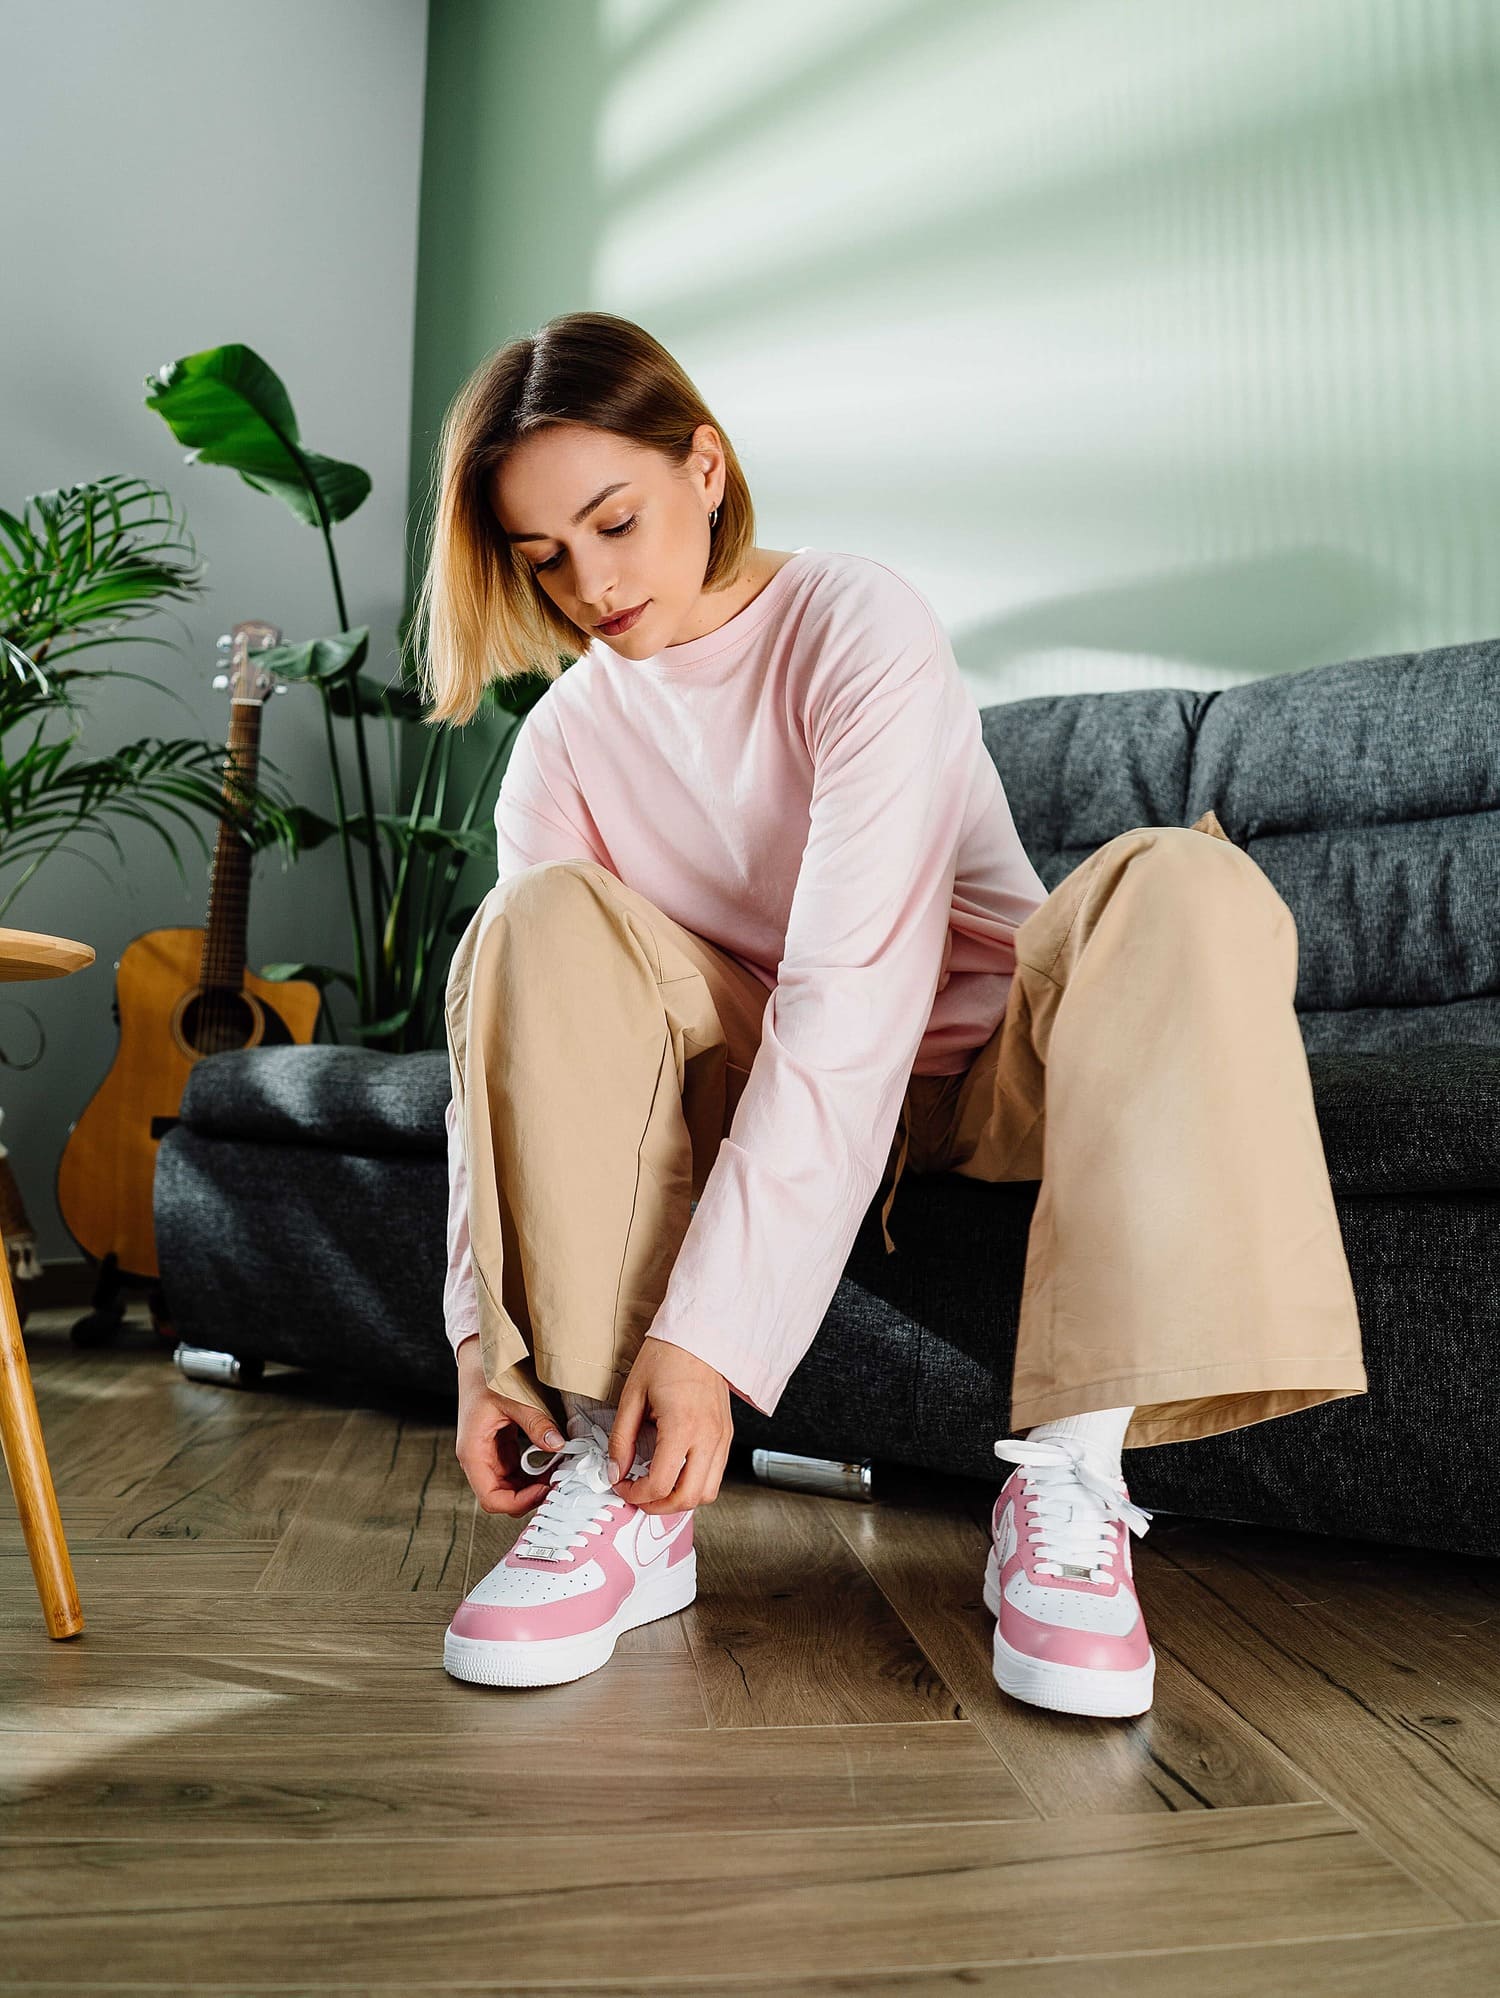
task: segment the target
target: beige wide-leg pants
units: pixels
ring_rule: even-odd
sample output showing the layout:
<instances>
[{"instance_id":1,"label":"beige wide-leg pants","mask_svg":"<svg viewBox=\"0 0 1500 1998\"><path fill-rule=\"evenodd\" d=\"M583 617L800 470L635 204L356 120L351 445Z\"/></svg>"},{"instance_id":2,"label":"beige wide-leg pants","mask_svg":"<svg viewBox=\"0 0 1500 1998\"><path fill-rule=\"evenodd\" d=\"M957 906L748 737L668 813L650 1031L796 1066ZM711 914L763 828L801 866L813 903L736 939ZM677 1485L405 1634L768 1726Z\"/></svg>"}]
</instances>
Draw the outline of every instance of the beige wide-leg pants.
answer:
<instances>
[{"instance_id":1,"label":"beige wide-leg pants","mask_svg":"<svg viewBox=\"0 0 1500 1998\"><path fill-rule=\"evenodd\" d=\"M1359 1323L1294 1007L1298 941L1292 914L1265 874L1207 812L1191 827L1138 827L1109 840L1062 881L1015 933L1017 967L1004 1017L961 1075L911 1077L890 1152L884 1224L903 1168L1040 1184L1028 1242L1012 1384L1011 1427L1132 1403L1126 1448L1190 1440L1367 1391ZM565 860L530 868L489 892L455 950L446 991L450 1069L465 1153L483 1368L492 1389L562 1416L561 1388L617 1402L753 1063L769 993L756 974L591 861Z\"/></svg>"}]
</instances>

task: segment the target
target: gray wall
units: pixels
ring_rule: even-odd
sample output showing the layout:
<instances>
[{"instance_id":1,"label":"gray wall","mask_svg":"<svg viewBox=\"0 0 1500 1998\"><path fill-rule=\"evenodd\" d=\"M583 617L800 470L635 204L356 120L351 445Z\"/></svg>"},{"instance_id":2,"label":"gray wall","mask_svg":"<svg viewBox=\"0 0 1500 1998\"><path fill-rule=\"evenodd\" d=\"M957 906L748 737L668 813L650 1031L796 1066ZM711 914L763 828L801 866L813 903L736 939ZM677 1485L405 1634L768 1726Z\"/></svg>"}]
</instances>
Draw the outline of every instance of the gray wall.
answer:
<instances>
[{"instance_id":1,"label":"gray wall","mask_svg":"<svg viewBox=\"0 0 1500 1998\"><path fill-rule=\"evenodd\" d=\"M90 656L162 679L187 705L127 681L99 689L83 742L96 755L143 734L225 736L226 696L211 689L216 636L244 618L266 618L297 639L337 628L326 560L318 536L224 469L188 465L162 421L143 407L143 377L166 360L235 339L256 348L286 380L308 445L366 468L373 494L335 537L352 622L372 625L374 669L388 677L403 596L426 19L422 0L2 0L0 26L7 84L0 153L7 196L0 225L7 364L0 375L5 504L105 472L140 474L170 488L208 564L205 595L145 624L174 649L130 645ZM0 1013L0 1054L24 1062L36 1051L32 1007L47 1033L46 1058L22 1073L0 1068L3 1132L47 1261L78 1254L55 1209L54 1176L67 1131L107 1073L116 1047L110 1011L114 959L139 932L204 922L208 872L194 845L184 849L189 887L149 832L123 831L129 874L105 880L83 859L52 859L10 908L6 924L84 939L98 952L93 968L56 983L8 987ZM304 957L348 961L346 900L333 848L284 871L273 854L257 861L249 933L249 964ZM263 745L305 804L331 809L327 757L318 705L296 689L275 697L265 716ZM390 796L378 755L379 804Z\"/></svg>"}]
</instances>

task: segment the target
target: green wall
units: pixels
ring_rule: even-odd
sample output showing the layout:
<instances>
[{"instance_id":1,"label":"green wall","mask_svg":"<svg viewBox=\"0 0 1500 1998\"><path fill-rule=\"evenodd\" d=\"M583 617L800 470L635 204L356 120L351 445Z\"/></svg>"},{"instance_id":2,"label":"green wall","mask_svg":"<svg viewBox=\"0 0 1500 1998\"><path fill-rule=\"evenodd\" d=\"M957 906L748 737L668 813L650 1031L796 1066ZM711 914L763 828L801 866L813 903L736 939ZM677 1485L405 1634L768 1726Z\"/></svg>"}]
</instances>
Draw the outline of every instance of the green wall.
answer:
<instances>
[{"instance_id":1,"label":"green wall","mask_svg":"<svg viewBox=\"0 0 1500 1998\"><path fill-rule=\"evenodd\" d=\"M934 599L977 699L1158 684L1200 687L1500 631L1500 576L1490 554L1500 528L1500 267L1494 243L1500 208L1500 9L1490 0L1014 0L973 5L824 0L817 6L431 0L413 439L413 520L442 409L464 374L495 345L557 312L591 306L638 318L679 355L736 441L756 493L762 545L854 548L897 566Z\"/></svg>"}]
</instances>

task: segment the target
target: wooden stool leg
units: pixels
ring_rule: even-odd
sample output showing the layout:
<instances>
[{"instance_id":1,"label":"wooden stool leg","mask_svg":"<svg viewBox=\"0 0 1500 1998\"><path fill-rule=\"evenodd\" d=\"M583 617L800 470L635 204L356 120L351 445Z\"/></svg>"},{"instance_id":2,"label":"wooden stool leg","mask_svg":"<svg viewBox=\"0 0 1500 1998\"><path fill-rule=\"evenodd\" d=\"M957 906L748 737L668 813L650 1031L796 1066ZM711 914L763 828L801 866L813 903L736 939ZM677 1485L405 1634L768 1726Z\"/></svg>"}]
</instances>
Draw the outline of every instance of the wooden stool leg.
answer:
<instances>
[{"instance_id":1,"label":"wooden stool leg","mask_svg":"<svg viewBox=\"0 0 1500 1998\"><path fill-rule=\"evenodd\" d=\"M45 1447L11 1281L8 1252L0 1238L0 1439L50 1637L67 1638L84 1630L84 1622Z\"/></svg>"}]
</instances>

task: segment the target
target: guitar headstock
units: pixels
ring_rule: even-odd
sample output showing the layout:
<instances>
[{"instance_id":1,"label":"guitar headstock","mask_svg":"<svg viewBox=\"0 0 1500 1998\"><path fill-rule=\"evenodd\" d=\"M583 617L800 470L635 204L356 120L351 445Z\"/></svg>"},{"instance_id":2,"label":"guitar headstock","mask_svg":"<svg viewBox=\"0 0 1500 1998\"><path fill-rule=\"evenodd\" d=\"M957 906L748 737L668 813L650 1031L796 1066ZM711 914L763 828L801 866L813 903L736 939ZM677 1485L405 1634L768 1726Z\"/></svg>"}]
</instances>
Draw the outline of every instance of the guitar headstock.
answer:
<instances>
[{"instance_id":1,"label":"guitar headstock","mask_svg":"<svg viewBox=\"0 0 1500 1998\"><path fill-rule=\"evenodd\" d=\"M274 692L283 691L287 683L280 681L259 662L259 655L280 642L281 629L261 620L246 620L236 624L231 632L221 635L217 643L217 652L227 659L227 670L216 675L212 683L216 689L229 689L232 702L250 702L260 705Z\"/></svg>"}]
</instances>

